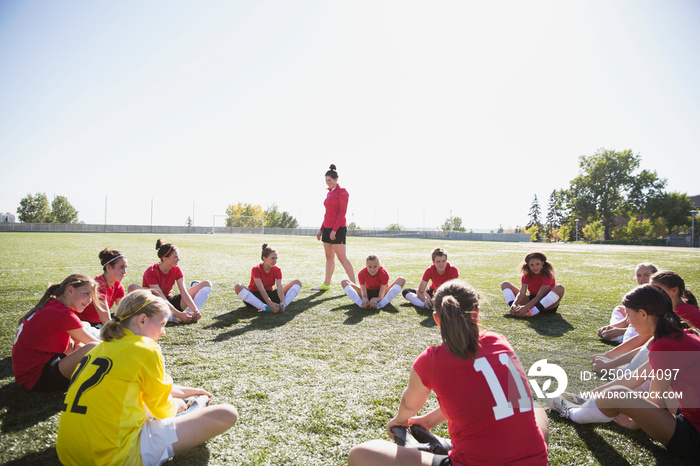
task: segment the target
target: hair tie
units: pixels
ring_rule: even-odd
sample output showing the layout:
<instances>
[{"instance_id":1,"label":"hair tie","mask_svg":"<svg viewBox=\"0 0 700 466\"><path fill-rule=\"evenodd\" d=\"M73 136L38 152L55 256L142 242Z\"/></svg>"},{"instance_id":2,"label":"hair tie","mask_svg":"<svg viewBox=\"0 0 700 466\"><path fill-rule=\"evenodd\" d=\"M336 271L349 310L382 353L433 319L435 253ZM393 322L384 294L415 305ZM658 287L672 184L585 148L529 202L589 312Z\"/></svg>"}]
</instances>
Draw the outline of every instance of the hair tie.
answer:
<instances>
[{"instance_id":1,"label":"hair tie","mask_svg":"<svg viewBox=\"0 0 700 466\"><path fill-rule=\"evenodd\" d=\"M151 303L154 301L150 299L147 299L145 303L131 313L125 316L121 317L115 317L117 320L117 322L122 322L131 317Z\"/></svg>"},{"instance_id":2,"label":"hair tie","mask_svg":"<svg viewBox=\"0 0 700 466\"><path fill-rule=\"evenodd\" d=\"M122 254L120 254L111 259L102 265L105 266L109 264L119 258L124 257Z\"/></svg>"}]
</instances>

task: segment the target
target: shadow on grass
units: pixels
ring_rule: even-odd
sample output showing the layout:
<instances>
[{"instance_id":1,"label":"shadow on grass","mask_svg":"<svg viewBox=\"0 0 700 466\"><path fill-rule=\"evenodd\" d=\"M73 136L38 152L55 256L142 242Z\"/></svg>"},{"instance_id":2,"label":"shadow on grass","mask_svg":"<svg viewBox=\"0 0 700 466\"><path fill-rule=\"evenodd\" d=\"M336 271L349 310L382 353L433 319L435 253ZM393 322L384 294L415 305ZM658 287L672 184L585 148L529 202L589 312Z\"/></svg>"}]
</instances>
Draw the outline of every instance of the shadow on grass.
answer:
<instances>
[{"instance_id":1,"label":"shadow on grass","mask_svg":"<svg viewBox=\"0 0 700 466\"><path fill-rule=\"evenodd\" d=\"M379 315L381 312L385 312L395 314L399 312L391 303L382 309L362 309L354 303L352 303L333 309L333 311L346 311L345 313L347 317L343 324L348 325L353 325L357 324L367 317Z\"/></svg>"},{"instance_id":2,"label":"shadow on grass","mask_svg":"<svg viewBox=\"0 0 700 466\"><path fill-rule=\"evenodd\" d=\"M216 336L212 341L224 341L243 334L248 331L253 330L268 330L274 328L283 326L305 310L322 302L340 298L346 295L335 295L322 299L316 299L325 292L318 292L309 296L293 301L290 305L288 309L280 313L274 313L261 311L244 306L224 314L220 314L214 317L215 322L205 327L206 329L213 328L226 328L236 324L243 320L251 319L248 324L240 328L233 329L229 331Z\"/></svg>"},{"instance_id":3,"label":"shadow on grass","mask_svg":"<svg viewBox=\"0 0 700 466\"><path fill-rule=\"evenodd\" d=\"M38 452L30 453L20 458L3 463L5 465L11 465L15 466L26 465L60 465L60 462L54 447L50 447Z\"/></svg>"},{"instance_id":4,"label":"shadow on grass","mask_svg":"<svg viewBox=\"0 0 700 466\"><path fill-rule=\"evenodd\" d=\"M426 309L425 307L419 307L407 302L401 305L399 308L409 310L413 309L419 315L425 317L420 323L421 326L429 328L437 326L432 316L434 310L430 309Z\"/></svg>"},{"instance_id":5,"label":"shadow on grass","mask_svg":"<svg viewBox=\"0 0 700 466\"><path fill-rule=\"evenodd\" d=\"M529 318L518 318L506 313L503 317L515 320L521 320L528 323L529 326L539 334L544 336L559 337L563 336L566 333L575 329L575 327L566 320L561 314L557 313L550 314L544 313L540 313L533 317Z\"/></svg>"},{"instance_id":6,"label":"shadow on grass","mask_svg":"<svg viewBox=\"0 0 700 466\"><path fill-rule=\"evenodd\" d=\"M0 361L0 372L8 382L0 388L0 411L5 411L1 414L2 424L2 432L15 432L24 430L46 420L61 411L65 393L33 393L26 390L13 381L11 358L7 357Z\"/></svg>"},{"instance_id":7,"label":"shadow on grass","mask_svg":"<svg viewBox=\"0 0 700 466\"><path fill-rule=\"evenodd\" d=\"M198 446L177 455L172 458L167 464L172 465L205 465L209 464L210 458L210 452L205 443Z\"/></svg>"}]
</instances>

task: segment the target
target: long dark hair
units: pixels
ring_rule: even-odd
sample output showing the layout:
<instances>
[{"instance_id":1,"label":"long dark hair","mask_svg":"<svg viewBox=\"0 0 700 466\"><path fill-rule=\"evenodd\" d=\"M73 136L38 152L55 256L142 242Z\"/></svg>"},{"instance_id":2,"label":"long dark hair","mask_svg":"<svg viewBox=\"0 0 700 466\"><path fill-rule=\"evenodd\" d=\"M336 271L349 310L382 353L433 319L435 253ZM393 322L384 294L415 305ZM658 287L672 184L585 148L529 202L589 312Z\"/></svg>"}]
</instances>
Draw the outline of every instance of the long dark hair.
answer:
<instances>
[{"instance_id":1,"label":"long dark hair","mask_svg":"<svg viewBox=\"0 0 700 466\"><path fill-rule=\"evenodd\" d=\"M459 280L452 280L441 285L435 294L434 305L440 320L440 331L445 346L449 352L461 359L467 359L477 354L479 343L479 327L474 318L478 304L478 294L473 287Z\"/></svg>"},{"instance_id":2,"label":"long dark hair","mask_svg":"<svg viewBox=\"0 0 700 466\"><path fill-rule=\"evenodd\" d=\"M551 263L547 262L547 258L543 253L539 252L531 252L525 256L524 262L520 265L520 272L525 275L530 276L534 275L529 267L529 261L533 259L539 259L543 264L541 274L546 277L551 277L554 272L554 268Z\"/></svg>"},{"instance_id":3,"label":"long dark hair","mask_svg":"<svg viewBox=\"0 0 700 466\"><path fill-rule=\"evenodd\" d=\"M673 311L673 307L671 299L663 289L655 285L646 284L637 287L625 295L623 299L623 305L627 308L637 311L642 309L648 314L658 318L658 322L654 331L654 338L658 339L663 337L680 338L683 334L682 322L679 316Z\"/></svg>"},{"instance_id":4,"label":"long dark hair","mask_svg":"<svg viewBox=\"0 0 700 466\"><path fill-rule=\"evenodd\" d=\"M686 289L684 280L676 272L668 271L661 271L653 274L650 279L651 281L655 281L669 288L678 288L679 296L682 301L697 307L699 302L691 291Z\"/></svg>"}]
</instances>

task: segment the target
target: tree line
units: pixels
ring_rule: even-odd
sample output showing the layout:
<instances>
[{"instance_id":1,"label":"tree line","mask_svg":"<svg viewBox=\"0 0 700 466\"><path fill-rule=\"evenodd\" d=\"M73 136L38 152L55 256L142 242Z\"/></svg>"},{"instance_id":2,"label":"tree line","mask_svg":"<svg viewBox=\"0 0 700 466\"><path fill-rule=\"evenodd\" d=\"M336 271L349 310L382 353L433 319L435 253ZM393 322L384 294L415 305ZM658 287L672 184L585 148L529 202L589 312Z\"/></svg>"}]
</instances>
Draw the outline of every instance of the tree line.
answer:
<instances>
[{"instance_id":1,"label":"tree line","mask_svg":"<svg viewBox=\"0 0 700 466\"><path fill-rule=\"evenodd\" d=\"M543 218L538 199L535 195L528 214L528 223L523 230L531 235L532 240L547 238L553 241L575 239L578 233L580 238L592 241L602 239L608 240L637 241L643 238L669 235L674 231L691 225L693 204L687 193L666 192L667 179L660 179L655 171L640 170L641 157L630 150L619 152L600 148L595 154L579 156L579 175L569 182L568 188L552 191L547 202L547 215Z\"/></svg>"},{"instance_id":2,"label":"tree line","mask_svg":"<svg viewBox=\"0 0 700 466\"><path fill-rule=\"evenodd\" d=\"M56 196L50 204L45 193L36 193L35 195L29 194L20 200L20 204L17 210L19 222L30 223L51 223L70 224L78 222L78 212L71 204L65 196Z\"/></svg>"}]
</instances>

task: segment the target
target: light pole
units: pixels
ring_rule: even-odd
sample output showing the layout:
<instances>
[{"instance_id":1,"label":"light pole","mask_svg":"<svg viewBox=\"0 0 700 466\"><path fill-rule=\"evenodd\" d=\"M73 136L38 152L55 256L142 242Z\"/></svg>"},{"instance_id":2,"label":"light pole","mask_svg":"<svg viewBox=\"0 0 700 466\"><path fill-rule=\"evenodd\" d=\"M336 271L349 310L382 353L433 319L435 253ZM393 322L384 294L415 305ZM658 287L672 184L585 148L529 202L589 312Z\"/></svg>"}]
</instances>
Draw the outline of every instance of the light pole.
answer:
<instances>
[{"instance_id":1,"label":"light pole","mask_svg":"<svg viewBox=\"0 0 700 466\"><path fill-rule=\"evenodd\" d=\"M700 210L692 210L691 213L692 214L691 221L691 243L690 247L694 247L694 221L695 217L700 211Z\"/></svg>"},{"instance_id":2,"label":"light pole","mask_svg":"<svg viewBox=\"0 0 700 466\"><path fill-rule=\"evenodd\" d=\"M579 228L578 227L579 223L579 219L575 219L576 227L576 242L578 242L578 232Z\"/></svg>"}]
</instances>

